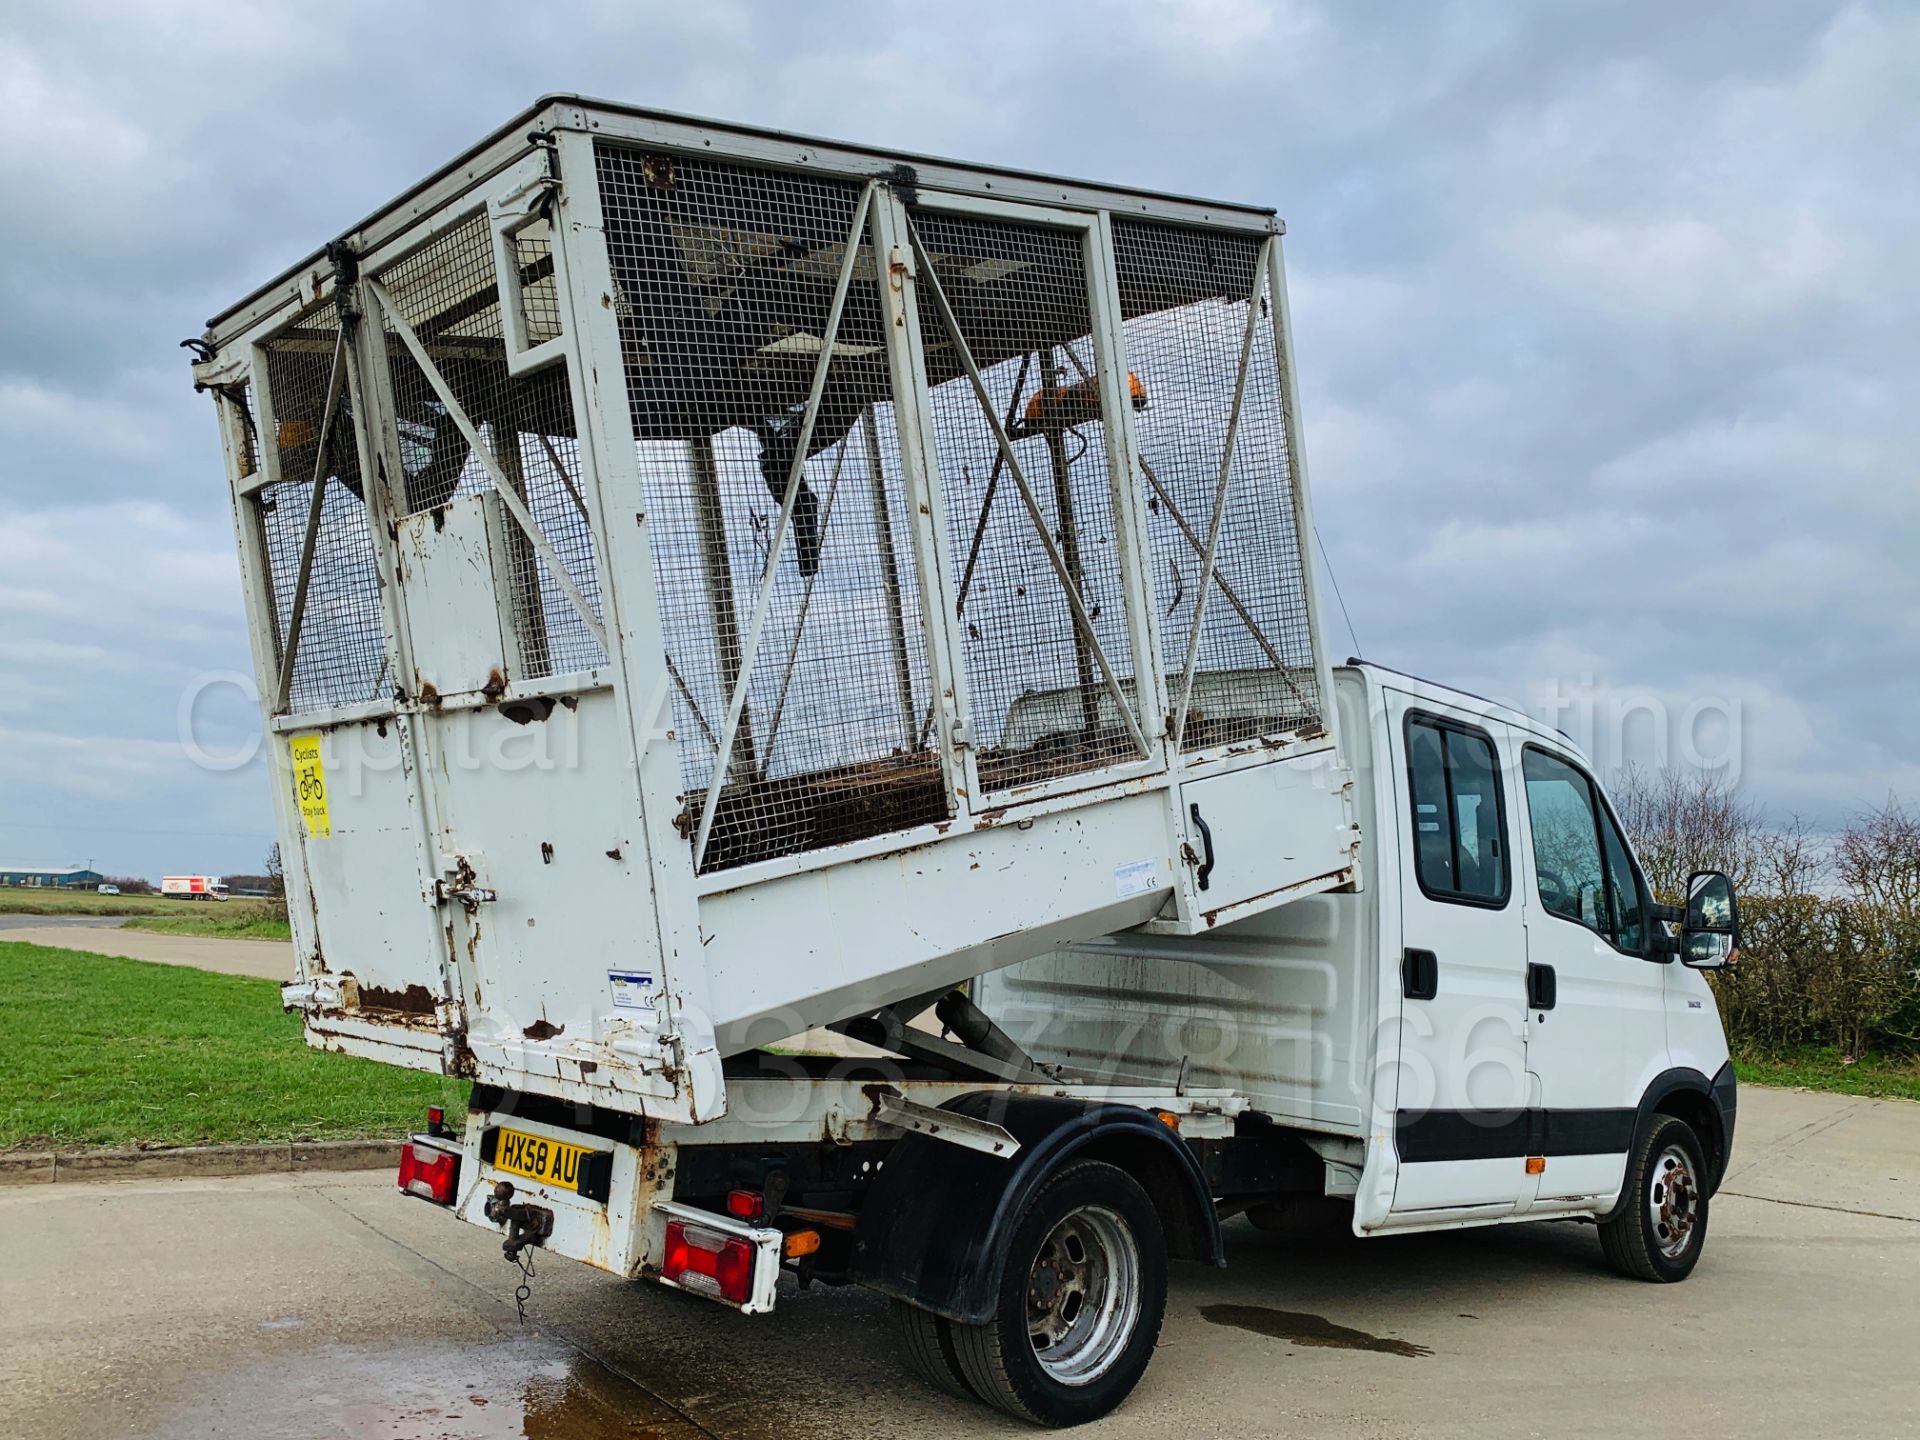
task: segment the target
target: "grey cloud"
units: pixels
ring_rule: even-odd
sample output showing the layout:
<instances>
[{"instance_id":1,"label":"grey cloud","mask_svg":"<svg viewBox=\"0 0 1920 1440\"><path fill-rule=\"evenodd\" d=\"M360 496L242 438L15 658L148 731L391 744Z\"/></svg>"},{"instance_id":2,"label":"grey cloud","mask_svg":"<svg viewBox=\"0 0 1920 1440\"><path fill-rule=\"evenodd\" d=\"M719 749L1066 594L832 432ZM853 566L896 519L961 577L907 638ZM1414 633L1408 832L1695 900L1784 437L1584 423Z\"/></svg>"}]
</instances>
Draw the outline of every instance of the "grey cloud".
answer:
<instances>
[{"instance_id":1,"label":"grey cloud","mask_svg":"<svg viewBox=\"0 0 1920 1440\"><path fill-rule=\"evenodd\" d=\"M1753 747L1743 780L1762 799L1824 820L1901 785L1918 792L1911 721L1920 612L1915 230L1920 219L1919 19L1895 6L1778 4L1339 5L1186 0L1158 5L627 5L467 7L87 4L19 10L0 33L0 202L10 243L0 265L0 492L9 513L0 555L0 710L12 757L0 770L0 854L72 859L118 827L133 834L112 866L252 868L271 821L260 768L208 776L172 759L180 689L199 673L247 667L213 420L173 346L214 311L341 230L546 90L578 90L829 135L1275 204L1284 216L1318 520L1360 636L1377 659L1523 700L1553 681L1617 696L1740 698ZM253 722L232 698L211 701L209 728L236 737Z\"/></svg>"}]
</instances>

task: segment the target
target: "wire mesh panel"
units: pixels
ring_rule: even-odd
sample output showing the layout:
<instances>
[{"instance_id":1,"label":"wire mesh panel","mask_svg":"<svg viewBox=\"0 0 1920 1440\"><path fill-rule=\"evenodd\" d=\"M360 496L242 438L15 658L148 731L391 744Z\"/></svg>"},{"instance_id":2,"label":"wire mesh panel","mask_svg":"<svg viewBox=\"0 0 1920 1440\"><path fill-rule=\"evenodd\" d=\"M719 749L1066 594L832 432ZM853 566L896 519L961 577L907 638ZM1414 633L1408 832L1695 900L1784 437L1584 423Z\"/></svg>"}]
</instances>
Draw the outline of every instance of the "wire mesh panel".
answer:
<instances>
[{"instance_id":1,"label":"wire mesh panel","mask_svg":"<svg viewBox=\"0 0 1920 1440\"><path fill-rule=\"evenodd\" d=\"M1144 758L1120 705L1138 719L1120 548L1105 450L1081 233L970 217L918 212L912 221L947 305L924 280L918 290L929 380L934 449L952 542L957 617L962 630L970 712L982 786L997 791ZM985 402L965 370L961 342L982 375ZM1015 454L1011 465L996 433L996 420ZM1077 621L1070 592L1086 621Z\"/></svg>"},{"instance_id":2,"label":"wire mesh panel","mask_svg":"<svg viewBox=\"0 0 1920 1440\"><path fill-rule=\"evenodd\" d=\"M708 872L947 819L949 792L931 738L927 645L898 450L876 268L867 235L854 233L861 185L602 145L597 159L632 421L634 426L686 794L683 828L695 838L711 786L722 785L700 868ZM773 544L796 465L799 472L786 536ZM824 355L821 401L810 418L806 401ZM729 706L744 675L744 698L728 739ZM765 614L757 645L749 632L765 586ZM844 278L838 330L830 324Z\"/></svg>"},{"instance_id":3,"label":"wire mesh panel","mask_svg":"<svg viewBox=\"0 0 1920 1440\"><path fill-rule=\"evenodd\" d=\"M269 573L277 657L283 663L289 644L317 473L321 496L286 708L293 713L378 699L388 678L378 574L364 500L351 399L343 375L330 425L326 419L326 402L340 334L338 317L331 301L304 314L265 343L266 383L274 431L256 442L275 447L279 479L256 492L254 503ZM249 407L247 429L257 430L256 407Z\"/></svg>"},{"instance_id":4,"label":"wire mesh panel","mask_svg":"<svg viewBox=\"0 0 1920 1440\"><path fill-rule=\"evenodd\" d=\"M401 317L417 336L439 376L477 432L492 462L525 506L598 621L600 614L599 573L585 499L578 434L565 365L555 364L516 378L508 368L490 231L484 214L474 216L385 270L379 277ZM393 407L405 480L405 507L411 512L429 511L461 496L497 488L492 471L473 450L457 420L400 336L390 316L384 318ZM606 660L600 644L528 537L510 524L504 577L518 625L519 654L526 676L539 677L594 668ZM521 267L517 295L533 342L557 335L561 317L553 277L550 234L543 222L523 229L514 241Z\"/></svg>"},{"instance_id":5,"label":"wire mesh panel","mask_svg":"<svg viewBox=\"0 0 1920 1440\"><path fill-rule=\"evenodd\" d=\"M518 266L517 299L528 345L537 345L560 336L563 330L556 273L552 250L551 222L541 216L519 229L513 237Z\"/></svg>"},{"instance_id":6,"label":"wire mesh panel","mask_svg":"<svg viewBox=\"0 0 1920 1440\"><path fill-rule=\"evenodd\" d=\"M1148 488L1148 533L1173 705L1180 706L1186 657L1195 654L1182 743L1189 751L1311 729L1321 716L1303 571L1307 557L1295 524L1282 383L1274 341L1275 321L1259 237L1118 219L1112 229L1128 362L1152 398L1134 422L1141 469ZM1204 558L1218 504L1219 523L1205 605L1199 606ZM1222 464L1231 426L1233 449L1221 496ZM1195 612L1201 615L1197 648L1193 645ZM1249 306L1257 307L1249 346Z\"/></svg>"},{"instance_id":7,"label":"wire mesh panel","mask_svg":"<svg viewBox=\"0 0 1920 1440\"><path fill-rule=\"evenodd\" d=\"M234 383L216 386L215 390L232 415L233 457L233 472L236 479L244 480L259 472L262 450L259 433L258 414L251 384L245 380Z\"/></svg>"}]
</instances>

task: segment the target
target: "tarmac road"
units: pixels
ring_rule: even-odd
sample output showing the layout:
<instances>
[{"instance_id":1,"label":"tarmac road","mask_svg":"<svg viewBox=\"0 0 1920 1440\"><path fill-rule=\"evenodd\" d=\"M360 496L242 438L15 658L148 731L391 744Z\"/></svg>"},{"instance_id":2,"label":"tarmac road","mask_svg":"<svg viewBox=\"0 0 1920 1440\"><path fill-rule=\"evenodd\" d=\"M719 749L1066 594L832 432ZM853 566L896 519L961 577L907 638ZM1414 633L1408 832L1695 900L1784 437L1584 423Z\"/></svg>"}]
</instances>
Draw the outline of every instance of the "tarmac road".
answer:
<instances>
[{"instance_id":1,"label":"tarmac road","mask_svg":"<svg viewBox=\"0 0 1920 1440\"><path fill-rule=\"evenodd\" d=\"M163 934L122 928L127 918L116 916L0 914L0 940L87 951L173 965L182 965L225 973L286 981L295 976L291 942Z\"/></svg>"},{"instance_id":2,"label":"tarmac road","mask_svg":"<svg viewBox=\"0 0 1920 1440\"><path fill-rule=\"evenodd\" d=\"M1034 1432L922 1388L895 1359L885 1304L860 1290L785 1289L775 1315L751 1319L652 1285L623 1283L563 1260L539 1261L523 1331L496 1239L394 1191L387 1174L42 1186L0 1192L0 1432L23 1437L353 1437L357 1440L646 1437L1007 1436ZM1228 1269L1177 1268L1161 1345L1144 1384L1118 1413L1085 1433L1102 1437L1229 1436L1881 1436L1920 1430L1920 1105L1751 1089L1743 1095L1735 1167L1713 1209L1709 1248L1692 1280L1674 1288L1623 1281L1604 1269L1591 1227L1545 1223L1380 1241L1286 1242L1234 1224Z\"/></svg>"}]
</instances>

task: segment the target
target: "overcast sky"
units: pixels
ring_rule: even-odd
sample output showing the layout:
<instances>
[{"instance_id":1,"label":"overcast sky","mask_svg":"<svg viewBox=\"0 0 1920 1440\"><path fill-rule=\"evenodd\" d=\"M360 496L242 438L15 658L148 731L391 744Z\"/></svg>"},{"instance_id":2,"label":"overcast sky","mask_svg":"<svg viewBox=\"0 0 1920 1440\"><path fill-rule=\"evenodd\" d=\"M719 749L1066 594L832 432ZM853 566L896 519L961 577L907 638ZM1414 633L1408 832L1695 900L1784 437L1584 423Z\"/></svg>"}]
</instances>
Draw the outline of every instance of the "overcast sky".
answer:
<instances>
[{"instance_id":1,"label":"overcast sky","mask_svg":"<svg viewBox=\"0 0 1920 1440\"><path fill-rule=\"evenodd\" d=\"M1555 693L1594 707L1558 717L1615 764L1610 708L1637 706L1629 747L1654 760L1647 703L1708 711L1699 753L1717 759L1737 724L1741 786L1773 809L1827 823L1896 792L1920 800L1920 475L1920 8L1899 5L1541 3L888 5L202 5L9 5L0 33L0 672L0 861L91 862L108 871L255 870L272 832L264 768L196 768L179 743L181 697L248 663L214 416L175 345L215 312L439 165L545 91L575 91L851 140L1275 205L1285 219L1308 456L1320 530L1365 655L1546 712ZM240 744L257 716L216 683L198 710L206 745ZM1353 647L1331 604L1327 630L1337 658Z\"/></svg>"}]
</instances>

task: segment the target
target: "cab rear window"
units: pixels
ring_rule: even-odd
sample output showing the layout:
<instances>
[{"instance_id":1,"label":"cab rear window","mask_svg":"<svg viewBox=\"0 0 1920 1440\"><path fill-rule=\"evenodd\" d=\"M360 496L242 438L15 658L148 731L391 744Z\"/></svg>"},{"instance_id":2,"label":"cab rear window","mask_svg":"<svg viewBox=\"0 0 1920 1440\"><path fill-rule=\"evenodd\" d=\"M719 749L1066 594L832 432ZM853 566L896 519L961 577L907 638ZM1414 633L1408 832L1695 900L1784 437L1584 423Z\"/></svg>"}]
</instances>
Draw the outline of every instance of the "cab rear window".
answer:
<instances>
[{"instance_id":1,"label":"cab rear window","mask_svg":"<svg viewBox=\"0 0 1920 1440\"><path fill-rule=\"evenodd\" d=\"M1411 715L1406 727L1416 876L1425 894L1436 899L1497 906L1505 903L1508 893L1508 852L1504 832L1504 808L1493 740L1483 732L1435 717Z\"/></svg>"}]
</instances>

